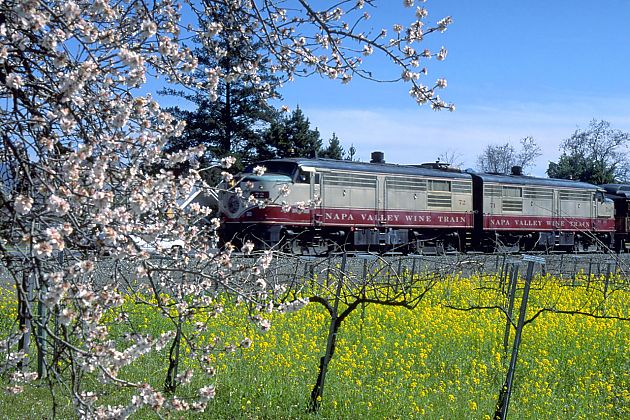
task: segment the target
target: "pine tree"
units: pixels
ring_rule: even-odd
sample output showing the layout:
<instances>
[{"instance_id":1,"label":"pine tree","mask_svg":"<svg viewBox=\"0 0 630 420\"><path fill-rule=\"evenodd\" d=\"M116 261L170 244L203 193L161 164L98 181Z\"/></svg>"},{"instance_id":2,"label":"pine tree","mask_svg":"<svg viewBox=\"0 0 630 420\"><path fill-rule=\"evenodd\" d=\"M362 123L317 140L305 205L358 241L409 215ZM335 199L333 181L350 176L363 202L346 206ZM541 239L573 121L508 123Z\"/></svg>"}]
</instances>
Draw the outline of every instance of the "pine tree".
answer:
<instances>
[{"instance_id":1,"label":"pine tree","mask_svg":"<svg viewBox=\"0 0 630 420\"><path fill-rule=\"evenodd\" d=\"M202 91L196 92L168 89L159 93L180 97L195 105L196 109L190 110L178 106L169 109L175 116L187 122L186 130L180 138L172 139L166 146L166 151L177 151L202 144L206 146L206 154L202 159L202 165L229 155L237 157L237 169L261 158L255 152L264 141L263 136L271 124L279 118L279 112L266 102L267 98L279 97L275 89L278 81L269 71L269 67L259 55L256 44L235 45L231 33L237 29L225 25L216 46L196 48L193 52L199 64L196 76L202 78L208 69L221 69L222 74L228 74L235 63L251 60L261 62L258 73L254 77L268 83L271 89L263 94L246 76L236 78L220 77L216 96L208 96ZM214 52L218 48L226 52L223 56L217 56Z\"/></svg>"},{"instance_id":2,"label":"pine tree","mask_svg":"<svg viewBox=\"0 0 630 420\"><path fill-rule=\"evenodd\" d=\"M349 161L353 161L355 160L354 157L356 154L356 149L352 143L344 159Z\"/></svg>"},{"instance_id":3,"label":"pine tree","mask_svg":"<svg viewBox=\"0 0 630 420\"><path fill-rule=\"evenodd\" d=\"M265 137L266 143L257 150L259 156L276 157L302 157L313 158L318 157L321 152L322 143L318 129L311 130L310 123L300 108L298 107L290 116L283 118L279 121L272 123Z\"/></svg>"},{"instance_id":4,"label":"pine tree","mask_svg":"<svg viewBox=\"0 0 630 420\"><path fill-rule=\"evenodd\" d=\"M339 139L334 132L329 140L328 147L322 150L320 157L340 160L343 159L344 154L344 150L340 143Z\"/></svg>"}]
</instances>

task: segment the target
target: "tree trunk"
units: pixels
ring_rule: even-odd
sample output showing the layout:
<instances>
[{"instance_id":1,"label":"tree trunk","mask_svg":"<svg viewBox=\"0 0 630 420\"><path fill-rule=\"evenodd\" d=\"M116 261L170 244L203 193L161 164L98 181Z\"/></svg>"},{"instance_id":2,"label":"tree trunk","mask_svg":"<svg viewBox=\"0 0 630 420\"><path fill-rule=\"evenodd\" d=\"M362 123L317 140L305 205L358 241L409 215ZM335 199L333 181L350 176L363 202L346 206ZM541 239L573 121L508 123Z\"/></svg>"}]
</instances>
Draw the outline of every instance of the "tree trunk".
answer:
<instances>
[{"instance_id":1,"label":"tree trunk","mask_svg":"<svg viewBox=\"0 0 630 420\"><path fill-rule=\"evenodd\" d=\"M30 306L32 302L32 290L33 284L30 272L25 269L23 273L22 283L18 288L18 308L19 328L23 335L20 339L18 345L18 350L23 351L25 355L29 354L32 317ZM18 368L23 369L28 365L28 358L25 358L18 363Z\"/></svg>"},{"instance_id":2,"label":"tree trunk","mask_svg":"<svg viewBox=\"0 0 630 420\"><path fill-rule=\"evenodd\" d=\"M225 106L224 113L225 135L223 141L221 153L225 156L229 155L232 151L232 136L233 132L232 123L232 111L231 84L228 82L225 87Z\"/></svg>"},{"instance_id":3,"label":"tree trunk","mask_svg":"<svg viewBox=\"0 0 630 420\"><path fill-rule=\"evenodd\" d=\"M323 395L325 379L330 361L335 353L337 332L341 323L335 314L331 321L328 338L326 353L321 357L320 361L319 372L316 383L311 393L311 397L309 405L309 412L317 412L320 407Z\"/></svg>"},{"instance_id":4,"label":"tree trunk","mask_svg":"<svg viewBox=\"0 0 630 420\"><path fill-rule=\"evenodd\" d=\"M181 320L178 322L176 335L170 349L169 356L169 365L165 382L165 392L175 392L177 385L177 376L179 360L179 354L181 338Z\"/></svg>"}]
</instances>

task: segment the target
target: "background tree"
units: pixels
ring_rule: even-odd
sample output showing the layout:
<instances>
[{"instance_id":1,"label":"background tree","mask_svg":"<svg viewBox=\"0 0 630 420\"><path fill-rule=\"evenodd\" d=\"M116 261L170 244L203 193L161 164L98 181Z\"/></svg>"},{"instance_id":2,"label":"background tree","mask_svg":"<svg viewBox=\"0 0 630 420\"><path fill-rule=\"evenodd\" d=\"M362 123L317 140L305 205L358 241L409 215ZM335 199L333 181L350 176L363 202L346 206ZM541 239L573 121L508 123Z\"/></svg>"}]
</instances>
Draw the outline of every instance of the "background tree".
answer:
<instances>
[{"instance_id":1,"label":"background tree","mask_svg":"<svg viewBox=\"0 0 630 420\"><path fill-rule=\"evenodd\" d=\"M438 155L438 160L441 162L447 163L454 167L458 168L462 167L464 163L462 159L462 153L452 150L448 150Z\"/></svg>"},{"instance_id":2,"label":"background tree","mask_svg":"<svg viewBox=\"0 0 630 420\"><path fill-rule=\"evenodd\" d=\"M352 143L350 147L351 148L349 148L345 158L347 160L352 161L356 160L354 158L356 154L356 149Z\"/></svg>"},{"instance_id":3,"label":"background tree","mask_svg":"<svg viewBox=\"0 0 630 420\"><path fill-rule=\"evenodd\" d=\"M506 174L510 174L512 166L519 166L524 170L532 165L537 157L541 155L541 150L533 138L528 136L520 140L521 150L517 151L509 142L501 145L488 145L482 154L479 156L477 161L478 169L484 172Z\"/></svg>"},{"instance_id":4,"label":"background tree","mask_svg":"<svg viewBox=\"0 0 630 420\"><path fill-rule=\"evenodd\" d=\"M319 157L326 158L335 159L339 160L343 159L344 154L344 150L340 143L339 139L335 133L333 133L331 138L329 139L329 143L327 147L323 149L319 155Z\"/></svg>"},{"instance_id":5,"label":"background tree","mask_svg":"<svg viewBox=\"0 0 630 420\"><path fill-rule=\"evenodd\" d=\"M228 19L228 6L218 4L214 9L215 17L222 22L222 29L213 39L202 42L198 37L199 46L193 53L200 66L195 72L195 78L202 80L208 77L206 73L209 68L228 76L217 79L214 91L166 88L161 93L179 97L197 106L195 110L189 110L179 106L167 109L176 117L187 122L182 136L170 139L165 151L176 152L190 147L205 146L206 151L202 159L202 165L207 166L209 162L231 155L237 158L236 169L241 169L245 165L259 159L255 152L263 140L263 135L271 123L279 118L279 113L266 100L279 97L277 92L278 78L271 74L268 61L260 55L261 44L240 39L235 33L241 31L234 20ZM253 62L259 65L257 73L253 75L246 73L238 77L228 77L233 67L244 62ZM258 89L258 84L264 84L266 89ZM219 55L215 54L217 49L225 52Z\"/></svg>"},{"instance_id":6,"label":"background tree","mask_svg":"<svg viewBox=\"0 0 630 420\"><path fill-rule=\"evenodd\" d=\"M560 147L562 154L557 162L550 162L546 173L553 178L573 179L596 184L602 184L628 180L630 172L630 163L627 153L627 149L630 142L630 134L619 130L612 129L609 122L592 120L586 130L576 130L570 138L564 140Z\"/></svg>"},{"instance_id":7,"label":"background tree","mask_svg":"<svg viewBox=\"0 0 630 420\"><path fill-rule=\"evenodd\" d=\"M169 142L183 134L184 124L160 106L144 83L155 76L218 101L222 87L242 82L264 100L272 97L275 87L300 75L318 74L347 83L355 76L377 81L378 75L365 65L366 55L379 54L393 64L394 81L406 82L416 103L451 109L435 92L447 82L420 83L425 73L417 69L429 58L444 59L447 51L411 48L432 33L443 32L452 21L448 17L428 25L426 9L409 10L415 16L409 26L396 25L395 35L364 25L369 16L363 9L372 0L327 2L320 11L304 0L227 1L43 0L6 0L0 2L0 163L15 166L14 187L2 191L1 218L11 223L0 225L0 255L4 268L3 275L18 300L18 321L4 329L0 347L1 370L9 393L22 393L25 383L46 375L52 397L52 418L59 401L71 401L78 416L89 418L127 418L144 407L169 417L169 410L204 410L215 389L205 378L197 382L206 386L190 391L185 406L175 392L178 385L192 378L184 372L177 372L180 343L191 351L206 376L213 373L206 356L218 350L211 332L198 319L222 308L209 290L221 290L252 303L251 311L273 308L273 285L263 279L273 253L261 253L253 268L231 263L231 248L216 252L215 242L219 219L203 225L195 223L211 214L209 209L195 204L185 211L179 207L180 199L189 195L196 184L206 189L197 170L205 147L169 148ZM144 382L131 382L125 371L148 353L158 351L168 345L166 395ZM166 331L159 337L152 336L133 319L137 311L153 311L163 319ZM167 233L183 241L181 259L159 246L159 236ZM233 150L234 126L227 124L218 146L223 150ZM202 62L191 53L196 42L213 58ZM152 244L163 259L152 259L137 240ZM261 312L249 315L262 329L270 327ZM186 161L191 170L178 178L172 170ZM54 354L28 355L34 349L55 348ZM321 147L317 131L309 142L314 151ZM119 387L125 387L124 397L108 398ZM35 358L45 367L33 374ZM276 74L278 82L266 80L264 74ZM42 332L29 345L34 329ZM161 164L161 171L146 170ZM112 258L104 266L103 256Z\"/></svg>"},{"instance_id":8,"label":"background tree","mask_svg":"<svg viewBox=\"0 0 630 420\"><path fill-rule=\"evenodd\" d=\"M301 157L314 158L318 156L322 149L322 143L318 129L311 129L309 120L298 106L290 115L272 123L265 136L265 140L264 144L260 144L257 153L261 158L282 157Z\"/></svg>"}]
</instances>

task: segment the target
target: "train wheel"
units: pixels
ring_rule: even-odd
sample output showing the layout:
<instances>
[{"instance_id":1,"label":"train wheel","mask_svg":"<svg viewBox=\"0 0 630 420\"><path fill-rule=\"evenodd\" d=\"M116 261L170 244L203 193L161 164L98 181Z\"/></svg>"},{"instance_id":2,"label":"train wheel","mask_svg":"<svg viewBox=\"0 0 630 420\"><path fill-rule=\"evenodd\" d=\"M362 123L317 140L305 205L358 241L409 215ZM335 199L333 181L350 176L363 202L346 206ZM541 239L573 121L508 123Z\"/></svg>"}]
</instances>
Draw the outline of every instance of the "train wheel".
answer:
<instances>
[{"instance_id":1,"label":"train wheel","mask_svg":"<svg viewBox=\"0 0 630 420\"><path fill-rule=\"evenodd\" d=\"M334 241L326 240L322 240L322 242L318 245L314 245L315 253L314 255L317 256L325 257L329 255L333 252L334 252L337 246L337 245Z\"/></svg>"},{"instance_id":2,"label":"train wheel","mask_svg":"<svg viewBox=\"0 0 630 420\"><path fill-rule=\"evenodd\" d=\"M293 237L295 238L286 238L281 248L286 253L294 255L303 255L304 251L300 239Z\"/></svg>"}]
</instances>

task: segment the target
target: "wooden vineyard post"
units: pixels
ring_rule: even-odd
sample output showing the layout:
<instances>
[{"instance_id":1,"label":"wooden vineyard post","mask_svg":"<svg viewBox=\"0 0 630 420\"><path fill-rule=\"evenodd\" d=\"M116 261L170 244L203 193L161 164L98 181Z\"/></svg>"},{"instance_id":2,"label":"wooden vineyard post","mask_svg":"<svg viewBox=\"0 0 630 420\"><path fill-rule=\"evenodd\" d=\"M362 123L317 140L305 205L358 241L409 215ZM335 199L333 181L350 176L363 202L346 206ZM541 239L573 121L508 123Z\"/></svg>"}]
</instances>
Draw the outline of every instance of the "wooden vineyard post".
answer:
<instances>
[{"instance_id":1,"label":"wooden vineyard post","mask_svg":"<svg viewBox=\"0 0 630 420\"><path fill-rule=\"evenodd\" d=\"M520 309L519 317L514 340L512 353L505 382L500 392L495 412L494 419L506 420L512 389L518 354L522 335L523 326L524 326L528 300L535 264L545 264L544 258L532 256L524 256L523 261L528 262L528 266Z\"/></svg>"},{"instance_id":2,"label":"wooden vineyard post","mask_svg":"<svg viewBox=\"0 0 630 420\"><path fill-rule=\"evenodd\" d=\"M505 329L503 347L504 345L504 356L507 356L510 332L512 324L512 317L515 297L518 280L520 262L517 261L512 263L512 269L507 273L509 276L508 289L507 293L508 301L506 327Z\"/></svg>"}]
</instances>

